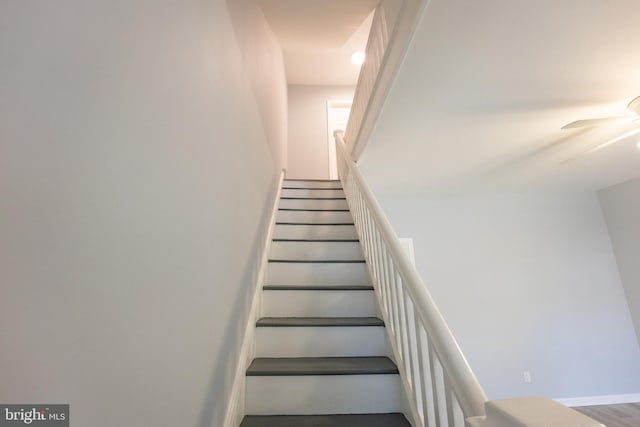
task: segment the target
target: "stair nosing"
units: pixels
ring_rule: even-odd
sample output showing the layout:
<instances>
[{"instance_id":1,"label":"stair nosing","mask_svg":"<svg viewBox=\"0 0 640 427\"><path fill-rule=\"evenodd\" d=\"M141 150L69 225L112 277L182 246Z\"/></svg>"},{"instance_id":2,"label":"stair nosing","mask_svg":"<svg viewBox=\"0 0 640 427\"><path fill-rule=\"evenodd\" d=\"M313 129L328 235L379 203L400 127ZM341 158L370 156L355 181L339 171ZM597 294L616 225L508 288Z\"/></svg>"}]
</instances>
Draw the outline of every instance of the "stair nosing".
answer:
<instances>
[{"instance_id":1,"label":"stair nosing","mask_svg":"<svg viewBox=\"0 0 640 427\"><path fill-rule=\"evenodd\" d=\"M275 328L300 327L319 327L323 328L330 327L385 327L384 321L377 317L262 317L256 323L256 327L266 328L271 327Z\"/></svg>"},{"instance_id":2,"label":"stair nosing","mask_svg":"<svg viewBox=\"0 0 640 427\"><path fill-rule=\"evenodd\" d=\"M353 243L355 242L359 242L359 239L291 239L275 238L271 240L274 242L349 242Z\"/></svg>"},{"instance_id":3,"label":"stair nosing","mask_svg":"<svg viewBox=\"0 0 640 427\"><path fill-rule=\"evenodd\" d=\"M283 182L294 181L298 181L317 182L341 182L341 180L337 179L302 179L286 178L288 179L284 179Z\"/></svg>"},{"instance_id":4,"label":"stair nosing","mask_svg":"<svg viewBox=\"0 0 640 427\"><path fill-rule=\"evenodd\" d=\"M342 291L374 291L374 287L371 285L300 285L264 285L262 290L269 291Z\"/></svg>"},{"instance_id":5,"label":"stair nosing","mask_svg":"<svg viewBox=\"0 0 640 427\"><path fill-rule=\"evenodd\" d=\"M298 222L276 222L275 225L287 225L314 226L353 226L356 224L352 222L348 223L314 223L306 222L308 223Z\"/></svg>"},{"instance_id":6,"label":"stair nosing","mask_svg":"<svg viewBox=\"0 0 640 427\"><path fill-rule=\"evenodd\" d=\"M367 262L363 259L359 260L297 260L275 259L269 259L268 262L273 263L281 263L304 264L329 264L333 263L338 264L362 264Z\"/></svg>"},{"instance_id":7,"label":"stair nosing","mask_svg":"<svg viewBox=\"0 0 640 427\"><path fill-rule=\"evenodd\" d=\"M329 187L325 188L321 187L284 187L284 186L280 188L283 190L312 190L314 191L319 190L323 191L330 190L334 190L343 191L343 187Z\"/></svg>"},{"instance_id":8,"label":"stair nosing","mask_svg":"<svg viewBox=\"0 0 640 427\"><path fill-rule=\"evenodd\" d=\"M318 212L350 212L349 209L311 209L291 208L278 208L279 211L297 211Z\"/></svg>"},{"instance_id":9,"label":"stair nosing","mask_svg":"<svg viewBox=\"0 0 640 427\"><path fill-rule=\"evenodd\" d=\"M282 200L346 200L346 197L334 197L330 198L314 197L292 197L284 196L279 198Z\"/></svg>"},{"instance_id":10,"label":"stair nosing","mask_svg":"<svg viewBox=\"0 0 640 427\"><path fill-rule=\"evenodd\" d=\"M392 427L412 427L405 415L399 412L389 412L387 413L336 414L291 415L245 415L242 423L239 427L246 427L250 425L256 426L271 427L277 426L284 427L298 427L302 425L332 427L336 427L348 425L363 427L383 426ZM311 425L306 423L310 420L317 420L322 423L314 422ZM384 423L379 419L384 418ZM358 424L351 424L354 422Z\"/></svg>"},{"instance_id":11,"label":"stair nosing","mask_svg":"<svg viewBox=\"0 0 640 427\"><path fill-rule=\"evenodd\" d=\"M272 376L331 376L354 375L395 375L400 374L397 365L386 356L367 356L365 357L306 357L284 358L280 357L266 358L255 358L246 371L246 376L257 376L261 377Z\"/></svg>"}]
</instances>

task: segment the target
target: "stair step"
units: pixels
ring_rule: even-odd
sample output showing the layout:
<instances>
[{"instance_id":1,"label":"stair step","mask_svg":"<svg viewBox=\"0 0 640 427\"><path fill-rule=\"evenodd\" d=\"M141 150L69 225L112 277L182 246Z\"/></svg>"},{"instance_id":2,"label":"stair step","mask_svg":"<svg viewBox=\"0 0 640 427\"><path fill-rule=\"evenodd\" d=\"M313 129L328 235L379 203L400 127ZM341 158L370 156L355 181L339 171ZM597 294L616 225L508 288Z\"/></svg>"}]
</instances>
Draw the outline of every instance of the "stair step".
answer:
<instances>
[{"instance_id":1,"label":"stair step","mask_svg":"<svg viewBox=\"0 0 640 427\"><path fill-rule=\"evenodd\" d=\"M357 231L353 225L309 225L275 224L273 238L276 239L311 239L318 240L322 239L337 240L351 240L358 239Z\"/></svg>"},{"instance_id":2,"label":"stair step","mask_svg":"<svg viewBox=\"0 0 640 427\"><path fill-rule=\"evenodd\" d=\"M276 242L359 242L359 239L349 238L351 239L342 239L320 238L275 238L271 241Z\"/></svg>"},{"instance_id":3,"label":"stair step","mask_svg":"<svg viewBox=\"0 0 640 427\"><path fill-rule=\"evenodd\" d=\"M324 264L328 263L341 264L361 264L367 262L363 259L356 259L334 260L306 260L284 259L269 259L268 261L271 263L280 263L303 264Z\"/></svg>"},{"instance_id":4,"label":"stair step","mask_svg":"<svg viewBox=\"0 0 640 427\"><path fill-rule=\"evenodd\" d=\"M345 241L332 242L320 241L273 241L271 245L269 255L271 259L310 260L364 260L364 255L359 242Z\"/></svg>"},{"instance_id":5,"label":"stair step","mask_svg":"<svg viewBox=\"0 0 640 427\"><path fill-rule=\"evenodd\" d=\"M308 366L302 366L296 371L289 369L289 374L283 375L282 370L268 365L263 372L272 372L276 375L246 375L246 393L245 410L247 415L282 415L353 414L378 412L385 413L401 412L403 406L401 401L402 386L399 374L369 373L361 373L350 375L334 373L342 371L355 371L348 366L332 369L333 374L316 375L317 370L313 370ZM301 372L310 372L310 375L297 375Z\"/></svg>"},{"instance_id":6,"label":"stair step","mask_svg":"<svg viewBox=\"0 0 640 427\"><path fill-rule=\"evenodd\" d=\"M317 212L315 213L322 212L350 212L350 210L348 209L313 209L291 208L278 208L278 211L288 212L286 211L295 212Z\"/></svg>"},{"instance_id":7,"label":"stair step","mask_svg":"<svg viewBox=\"0 0 640 427\"><path fill-rule=\"evenodd\" d=\"M340 187L330 187L332 188L321 187L305 186L305 184L304 183L300 184L293 184L287 183L285 182L282 187L283 190L287 189L288 190L341 190L344 188Z\"/></svg>"},{"instance_id":8,"label":"stair step","mask_svg":"<svg viewBox=\"0 0 640 427\"><path fill-rule=\"evenodd\" d=\"M275 285L263 287L263 316L278 317L304 317L308 316L327 317L359 316L366 317L376 315L375 295L371 286L292 286Z\"/></svg>"},{"instance_id":9,"label":"stair step","mask_svg":"<svg viewBox=\"0 0 640 427\"><path fill-rule=\"evenodd\" d=\"M323 262L317 263L301 262L269 262L267 267L266 280L266 285L312 285L316 286L329 285L370 285L371 281L366 263L362 262L351 263L345 262Z\"/></svg>"},{"instance_id":10,"label":"stair step","mask_svg":"<svg viewBox=\"0 0 640 427\"><path fill-rule=\"evenodd\" d=\"M347 201L344 199L313 199L291 198L281 198L279 205L279 209L312 209L316 210L320 209L323 210L332 209L330 210L338 209L342 210L349 209Z\"/></svg>"},{"instance_id":11,"label":"stair step","mask_svg":"<svg viewBox=\"0 0 640 427\"><path fill-rule=\"evenodd\" d=\"M411 425L407 420L403 414L397 413L389 414L365 414L309 415L286 415L264 416L246 416L239 427L410 427Z\"/></svg>"},{"instance_id":12,"label":"stair step","mask_svg":"<svg viewBox=\"0 0 640 427\"><path fill-rule=\"evenodd\" d=\"M323 211L319 210L288 210L282 209L277 212L276 222L303 223L341 223L354 222L350 211L346 210L327 210Z\"/></svg>"},{"instance_id":13,"label":"stair step","mask_svg":"<svg viewBox=\"0 0 640 427\"><path fill-rule=\"evenodd\" d=\"M316 226L325 225L356 225L350 220L348 221L328 221L322 222L318 221L314 222L294 221L277 221L275 225L312 225Z\"/></svg>"},{"instance_id":14,"label":"stair step","mask_svg":"<svg viewBox=\"0 0 640 427\"><path fill-rule=\"evenodd\" d=\"M283 183L283 187L308 188L326 188L335 189L333 188L342 189L342 183L338 180L307 180L303 179L299 180L291 179L286 179Z\"/></svg>"},{"instance_id":15,"label":"stair step","mask_svg":"<svg viewBox=\"0 0 640 427\"><path fill-rule=\"evenodd\" d=\"M256 327L335 327L340 326L344 327L351 326L384 326L384 322L380 319L376 317L266 317L258 320Z\"/></svg>"},{"instance_id":16,"label":"stair step","mask_svg":"<svg viewBox=\"0 0 640 427\"><path fill-rule=\"evenodd\" d=\"M345 196L343 189L310 188L293 188L289 186L282 187L281 197L286 198L290 197L293 198L344 198Z\"/></svg>"},{"instance_id":17,"label":"stair step","mask_svg":"<svg viewBox=\"0 0 640 427\"><path fill-rule=\"evenodd\" d=\"M384 322L376 317L267 317L259 320L256 325L256 356L272 358L281 357L339 357L378 356L385 353L385 337Z\"/></svg>"},{"instance_id":18,"label":"stair step","mask_svg":"<svg viewBox=\"0 0 640 427\"><path fill-rule=\"evenodd\" d=\"M328 196L316 195L313 195L309 196L281 196L280 200L346 200L346 197L342 196Z\"/></svg>"},{"instance_id":19,"label":"stair step","mask_svg":"<svg viewBox=\"0 0 640 427\"><path fill-rule=\"evenodd\" d=\"M375 289L370 285L265 285L262 290L271 291L372 291Z\"/></svg>"},{"instance_id":20,"label":"stair step","mask_svg":"<svg viewBox=\"0 0 640 427\"><path fill-rule=\"evenodd\" d=\"M315 357L293 358L257 358L253 360L246 372L246 376L306 376L329 375L368 375L399 374L396 366L389 358L382 356L373 357Z\"/></svg>"}]
</instances>

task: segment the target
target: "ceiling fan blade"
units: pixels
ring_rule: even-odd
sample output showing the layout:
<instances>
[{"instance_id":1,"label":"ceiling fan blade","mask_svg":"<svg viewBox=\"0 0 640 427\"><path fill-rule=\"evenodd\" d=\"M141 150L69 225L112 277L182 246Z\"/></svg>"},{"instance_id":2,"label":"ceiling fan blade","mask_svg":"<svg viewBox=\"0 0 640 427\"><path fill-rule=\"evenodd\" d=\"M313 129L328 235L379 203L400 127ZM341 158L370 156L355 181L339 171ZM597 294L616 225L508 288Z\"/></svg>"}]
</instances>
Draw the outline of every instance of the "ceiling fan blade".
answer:
<instances>
[{"instance_id":1,"label":"ceiling fan blade","mask_svg":"<svg viewBox=\"0 0 640 427\"><path fill-rule=\"evenodd\" d=\"M622 141L636 134L640 133L640 128L638 128L625 133L589 149L573 157L560 163L568 163L584 156L598 151L611 145Z\"/></svg>"},{"instance_id":2,"label":"ceiling fan blade","mask_svg":"<svg viewBox=\"0 0 640 427\"><path fill-rule=\"evenodd\" d=\"M640 115L640 96L639 96L635 98L628 104L627 108L632 111L639 115Z\"/></svg>"},{"instance_id":3,"label":"ceiling fan blade","mask_svg":"<svg viewBox=\"0 0 640 427\"><path fill-rule=\"evenodd\" d=\"M561 129L568 129L590 127L606 125L620 124L631 123L638 119L638 116L621 116L619 117L613 117L592 119L588 119L575 121L568 124L562 127Z\"/></svg>"}]
</instances>

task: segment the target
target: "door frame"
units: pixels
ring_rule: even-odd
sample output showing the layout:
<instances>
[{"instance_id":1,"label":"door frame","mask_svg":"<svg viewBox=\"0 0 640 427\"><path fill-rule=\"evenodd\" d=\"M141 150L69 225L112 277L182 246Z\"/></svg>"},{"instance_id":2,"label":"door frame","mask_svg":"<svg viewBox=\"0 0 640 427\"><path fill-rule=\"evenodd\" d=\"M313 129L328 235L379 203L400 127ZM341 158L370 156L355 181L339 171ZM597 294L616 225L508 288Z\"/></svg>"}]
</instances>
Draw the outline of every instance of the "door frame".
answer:
<instances>
[{"instance_id":1,"label":"door frame","mask_svg":"<svg viewBox=\"0 0 640 427\"><path fill-rule=\"evenodd\" d=\"M336 123L336 111L346 108L350 109L352 105L352 101L344 100L327 100L327 131L328 163L329 179L333 180L338 179L338 175L334 131L338 129L338 123ZM344 127L346 127L346 123L344 123Z\"/></svg>"}]
</instances>

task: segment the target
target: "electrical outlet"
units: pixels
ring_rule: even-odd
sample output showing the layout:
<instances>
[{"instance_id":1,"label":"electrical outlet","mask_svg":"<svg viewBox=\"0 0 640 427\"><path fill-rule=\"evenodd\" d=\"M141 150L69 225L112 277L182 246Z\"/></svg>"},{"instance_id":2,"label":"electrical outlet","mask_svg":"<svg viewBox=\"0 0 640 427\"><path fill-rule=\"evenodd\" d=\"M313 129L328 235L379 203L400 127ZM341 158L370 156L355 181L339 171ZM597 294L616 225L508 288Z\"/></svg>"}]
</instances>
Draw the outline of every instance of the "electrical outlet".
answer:
<instances>
[{"instance_id":1,"label":"electrical outlet","mask_svg":"<svg viewBox=\"0 0 640 427\"><path fill-rule=\"evenodd\" d=\"M523 374L523 379L525 383L530 383L532 382L531 377L530 371L524 371Z\"/></svg>"}]
</instances>

